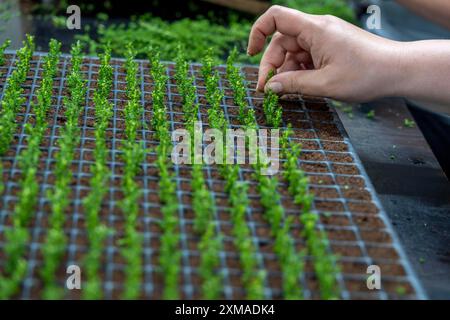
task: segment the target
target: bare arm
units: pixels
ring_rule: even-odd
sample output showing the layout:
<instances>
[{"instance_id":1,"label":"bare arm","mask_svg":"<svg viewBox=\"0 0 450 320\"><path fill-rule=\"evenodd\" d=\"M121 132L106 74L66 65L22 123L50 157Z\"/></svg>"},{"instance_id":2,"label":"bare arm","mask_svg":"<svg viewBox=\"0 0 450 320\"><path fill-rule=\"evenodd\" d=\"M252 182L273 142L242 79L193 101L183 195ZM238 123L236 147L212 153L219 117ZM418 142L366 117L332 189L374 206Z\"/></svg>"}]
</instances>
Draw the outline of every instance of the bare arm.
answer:
<instances>
[{"instance_id":1,"label":"bare arm","mask_svg":"<svg viewBox=\"0 0 450 320\"><path fill-rule=\"evenodd\" d=\"M311 15L279 6L273 6L255 22L250 33L248 49L248 53L252 55L262 51L267 37L274 34L270 43L265 50L260 66L258 85L259 90L270 89L278 93L303 93L309 95L323 96L345 101L361 102L388 96L398 96L450 105L450 40L433 40L413 42L398 42L382 38L365 31L336 17ZM275 69L279 72L266 84L265 80L270 69Z\"/></svg>"},{"instance_id":2,"label":"bare arm","mask_svg":"<svg viewBox=\"0 0 450 320\"><path fill-rule=\"evenodd\" d=\"M398 95L413 99L438 103L442 103L450 106L450 40L425 40L427 41L407 42L401 44L404 50L402 62L400 62L400 67L399 72L404 74L399 81L401 85L397 94Z\"/></svg>"},{"instance_id":3,"label":"bare arm","mask_svg":"<svg viewBox=\"0 0 450 320\"><path fill-rule=\"evenodd\" d=\"M397 0L397 2L413 11L418 14L446 28L450 29L450 0Z\"/></svg>"}]
</instances>

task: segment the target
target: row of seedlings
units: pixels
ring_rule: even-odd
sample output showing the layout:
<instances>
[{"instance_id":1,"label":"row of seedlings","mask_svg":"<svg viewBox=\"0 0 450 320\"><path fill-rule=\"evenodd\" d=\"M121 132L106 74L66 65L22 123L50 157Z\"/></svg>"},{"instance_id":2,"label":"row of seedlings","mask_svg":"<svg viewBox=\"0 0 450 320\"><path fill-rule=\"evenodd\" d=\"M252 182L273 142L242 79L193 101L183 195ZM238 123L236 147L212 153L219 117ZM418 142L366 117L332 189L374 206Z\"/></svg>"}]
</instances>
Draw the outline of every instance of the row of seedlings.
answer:
<instances>
[{"instance_id":1,"label":"row of seedlings","mask_svg":"<svg viewBox=\"0 0 450 320\"><path fill-rule=\"evenodd\" d=\"M288 190L290 194L294 199L294 203L301 207L300 221L303 225L303 235L306 240L309 255L313 257L313 262L314 268L319 284L320 294L323 299L335 299L339 298L339 292L336 279L339 272L336 262L336 257L327 251L328 245L328 239L325 232L317 230L317 225L318 215L313 213L311 210L314 197L309 191L309 180L303 170L299 167L298 162L301 151L301 144L295 143L290 137L292 133L291 125L288 123L288 129L284 131L280 139L281 155L285 161L283 164L284 173L283 175L288 184ZM278 95L271 91L265 93L263 104L263 109L265 116L266 124L275 128L279 128L281 121L282 109L278 102ZM234 61L233 57L235 53L231 53L227 66L229 71L228 76L229 81L235 95L235 103L242 103L242 99L236 99L236 93L243 89L238 89L235 87L244 87L245 83L238 67L234 66ZM273 76L274 72L270 71L267 81Z\"/></svg>"},{"instance_id":2,"label":"row of seedlings","mask_svg":"<svg viewBox=\"0 0 450 320\"><path fill-rule=\"evenodd\" d=\"M192 178L191 182L192 194L192 209L195 213L194 224L194 230L201 239L198 246L200 254L200 266L199 271L202 282L202 297L205 299L216 299L220 297L222 288L223 275L217 271L220 265L220 254L222 247L221 236L215 233L215 224L213 220L215 210L215 204L214 199L207 186L204 179L202 160L196 162L195 145L194 140L199 107L195 100L196 94L193 77L189 77L189 64L186 60L180 45L176 59L176 73L175 77L178 90L182 97L182 107L186 124L187 130L190 136L190 163L192 163Z\"/></svg>"},{"instance_id":3,"label":"row of seedlings","mask_svg":"<svg viewBox=\"0 0 450 320\"><path fill-rule=\"evenodd\" d=\"M335 256L328 252L329 243L328 238L325 232L321 230L317 230L317 223L319 216L311 211L314 198L313 194L309 192L309 180L303 170L299 167L298 162L301 152L301 144L296 143L290 139L292 132L290 126L282 133L281 142L282 157L286 160L283 164L284 173L284 177L288 184L288 191L294 199L295 204L301 206L300 222L303 224L303 234L308 248L309 254L313 259L314 270L319 284L320 294L322 299L338 299L340 295L337 283L337 276L339 272Z\"/></svg>"},{"instance_id":4,"label":"row of seedlings","mask_svg":"<svg viewBox=\"0 0 450 320\"><path fill-rule=\"evenodd\" d=\"M301 207L300 221L303 226L303 237L305 238L309 255L312 256L314 269L319 285L321 298L326 299L335 299L339 298L339 289L337 283L337 277L339 270L336 261L336 257L327 250L329 246L328 238L325 232L317 230L317 223L319 216L311 211L314 197L309 191L309 179L297 163L301 153L301 144L295 142L290 138L292 134L292 125L289 123L280 140L281 148L281 156L285 161L283 165L284 173L283 175L288 184L288 191L294 199L294 203ZM263 108L265 116L266 124L275 128L279 128L281 121L282 109L278 102L278 95L270 90L264 96ZM272 70L267 77L267 81L276 73Z\"/></svg>"},{"instance_id":5,"label":"row of seedlings","mask_svg":"<svg viewBox=\"0 0 450 320\"><path fill-rule=\"evenodd\" d=\"M63 101L65 112L65 122L59 133L60 136L57 142L58 150L55 156L54 171L55 180L53 188L47 190L47 197L50 203L51 213L49 217L49 229L41 249L43 256L43 263L40 273L44 285L43 294L43 298L48 299L55 299L63 297L63 289L57 282L57 271L64 256L67 245L67 237L64 230L64 226L66 218L65 212L69 208L72 189L71 184L73 175L71 168L75 154L75 150L79 144L80 140L80 128L78 124L85 102L86 92L86 82L82 74L82 61L83 61L81 44L78 42L72 46L71 53L71 69L67 81L70 95L65 97Z\"/></svg>"},{"instance_id":6,"label":"row of seedlings","mask_svg":"<svg viewBox=\"0 0 450 320\"><path fill-rule=\"evenodd\" d=\"M150 49L149 56L152 77L154 84L154 89L152 93L153 113L153 117L151 121L152 128L155 132L155 136L159 144L156 149L157 155L156 163L159 176L159 197L161 204L162 220L160 225L163 231L160 248L159 255L160 272L163 277L164 286L163 293L163 299L179 299L178 283L180 268L181 253L180 248L180 237L178 227L178 201L176 193L176 184L170 157L172 150L172 145L167 116L167 108L165 103L166 87L168 79L166 72L166 67L162 64L156 51Z\"/></svg>"},{"instance_id":7,"label":"row of seedlings","mask_svg":"<svg viewBox=\"0 0 450 320\"><path fill-rule=\"evenodd\" d=\"M258 184L258 191L261 199L260 202L264 209L266 221L270 224L272 234L275 239L275 243L274 250L279 260L282 273L282 280L283 294L286 299L296 299L303 298L303 291L299 284L304 269L303 256L303 252L298 253L296 249L294 240L290 233L292 222L292 217L286 217L277 188L278 182L276 178L272 178L263 174L263 170L268 167L258 151L257 156L258 161L253 167L255 171L254 175ZM247 105L245 98L246 87L240 72L239 68L234 65L236 50L233 51L227 60L227 77L233 92L235 105L236 104L243 115L239 117L241 123L246 129L258 127L253 113L248 111L246 113ZM272 123L281 121L281 112L274 112L278 115L271 119ZM274 99L271 95L270 99Z\"/></svg>"},{"instance_id":8,"label":"row of seedlings","mask_svg":"<svg viewBox=\"0 0 450 320\"><path fill-rule=\"evenodd\" d=\"M83 205L86 217L86 224L89 247L85 259L86 284L83 293L86 299L102 299L101 281L99 275L99 271L101 263L101 258L105 239L108 234L108 229L105 225L100 223L99 215L104 198L108 191L108 181L111 175L110 171L107 164L108 158L108 149L106 144L107 138L106 134L113 114L113 105L108 99L112 89L113 71L113 67L110 65L111 53L110 47L106 47L103 54L99 54L100 64L97 86L93 99L95 111L95 144L93 155L95 162L90 169L92 175L89 182L90 190L89 194L83 199Z\"/></svg>"},{"instance_id":9,"label":"row of seedlings","mask_svg":"<svg viewBox=\"0 0 450 320\"><path fill-rule=\"evenodd\" d=\"M8 38L0 47L0 67L4 65L5 63L5 51L9 46L11 42ZM0 71L0 76L2 76L2 74Z\"/></svg>"},{"instance_id":10,"label":"row of seedlings","mask_svg":"<svg viewBox=\"0 0 450 320\"><path fill-rule=\"evenodd\" d=\"M247 93L246 86L238 68L234 64L238 55L238 51L236 46L230 53L227 59L226 72L226 76L233 93L233 99L234 103L238 108L238 118L240 123L247 129L257 129L258 126L256 120L254 108L248 108Z\"/></svg>"},{"instance_id":11,"label":"row of seedlings","mask_svg":"<svg viewBox=\"0 0 450 320\"><path fill-rule=\"evenodd\" d=\"M143 111L143 107L140 102L141 96L138 74L138 64L134 59L136 54L130 44L127 48L125 67L126 73L126 95L128 100L124 110L125 126L125 139L121 148L124 164L122 186L124 196L120 202L120 206L124 214L125 224L124 237L118 242L122 247L121 252L126 262L125 269L125 281L124 285L123 298L128 299L137 299L140 295L143 270L142 268L143 236L137 229L137 221L139 213L139 199L141 196L141 191L139 185L136 180L145 154L143 143L137 140L137 133L141 125L141 115Z\"/></svg>"},{"instance_id":12,"label":"row of seedlings","mask_svg":"<svg viewBox=\"0 0 450 320\"><path fill-rule=\"evenodd\" d=\"M0 156L4 156L8 150L17 130L18 123L15 117L26 100L23 96L24 90L22 86L25 82L28 73L30 69L30 63L35 48L34 39L32 36L27 35L26 39L23 43L23 47L17 51L18 62L15 69L7 80L4 88L0 111ZM3 164L0 160L0 194L2 194L4 190L3 171ZM6 41L2 46L6 49L10 41ZM3 54L1 54L2 59L3 61Z\"/></svg>"},{"instance_id":13,"label":"row of seedlings","mask_svg":"<svg viewBox=\"0 0 450 320\"><path fill-rule=\"evenodd\" d=\"M21 171L21 178L19 184L18 202L15 206L13 220L14 229L7 231L5 236L6 242L5 248L6 258L6 268L7 278L2 278L0 282L0 297L7 298L16 293L25 274L27 263L24 257L27 243L29 239L29 233L27 227L31 219L31 214L34 212L39 190L39 185L37 181L37 168L41 152L40 145L43 139L47 125L47 114L52 102L52 94L54 77L57 71L57 65L59 58L60 43L51 39L49 54L45 57L41 87L36 92L37 98L37 103L31 103L31 107L35 114L34 121L34 126L30 123L25 124L25 131L27 134L27 147L21 154L18 159L18 164Z\"/></svg>"},{"instance_id":14,"label":"row of seedlings","mask_svg":"<svg viewBox=\"0 0 450 320\"><path fill-rule=\"evenodd\" d=\"M10 44L10 40L8 38L0 47L0 67L4 65L5 63L5 51ZM1 161L0 162L0 194L2 194L4 190L3 175L3 165ZM0 76L1 78L2 74L0 71Z\"/></svg>"},{"instance_id":15,"label":"row of seedlings","mask_svg":"<svg viewBox=\"0 0 450 320\"><path fill-rule=\"evenodd\" d=\"M11 42L8 38L1 46L0 44L0 66L3 66L5 62L5 50L10 46Z\"/></svg>"},{"instance_id":16,"label":"row of seedlings","mask_svg":"<svg viewBox=\"0 0 450 320\"><path fill-rule=\"evenodd\" d=\"M238 248L240 263L243 271L242 278L243 285L248 299L262 299L265 297L264 288L264 283L266 279L266 272L258 266L257 250L252 240L251 232L246 222L245 217L249 203L247 191L248 187L247 183L239 180L239 166L231 164L227 165L227 159L228 153L224 144L223 154L224 164L219 165L219 170L222 177L225 181L225 191L229 196L230 210L233 227L234 244ZM217 72L213 70L213 60L209 50L204 57L201 71L206 85L206 98L210 106L208 110L208 119L210 127L226 132L228 125L221 104L223 97L223 93L218 86L219 76Z\"/></svg>"}]
</instances>

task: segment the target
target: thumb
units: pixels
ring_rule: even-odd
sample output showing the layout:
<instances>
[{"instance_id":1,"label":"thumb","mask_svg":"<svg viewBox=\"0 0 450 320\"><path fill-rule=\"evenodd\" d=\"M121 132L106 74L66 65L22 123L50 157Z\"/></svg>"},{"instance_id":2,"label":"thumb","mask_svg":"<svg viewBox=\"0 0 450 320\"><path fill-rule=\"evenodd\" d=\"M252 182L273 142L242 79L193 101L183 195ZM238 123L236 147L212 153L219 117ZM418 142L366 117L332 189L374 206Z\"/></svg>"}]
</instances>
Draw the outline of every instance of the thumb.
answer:
<instances>
[{"instance_id":1,"label":"thumb","mask_svg":"<svg viewBox=\"0 0 450 320\"><path fill-rule=\"evenodd\" d=\"M270 90L278 94L293 93L299 93L307 95L319 96L323 96L324 91L326 91L323 85L325 77L324 73L322 69L316 70L302 70L282 72L272 77L265 87L265 92Z\"/></svg>"}]
</instances>

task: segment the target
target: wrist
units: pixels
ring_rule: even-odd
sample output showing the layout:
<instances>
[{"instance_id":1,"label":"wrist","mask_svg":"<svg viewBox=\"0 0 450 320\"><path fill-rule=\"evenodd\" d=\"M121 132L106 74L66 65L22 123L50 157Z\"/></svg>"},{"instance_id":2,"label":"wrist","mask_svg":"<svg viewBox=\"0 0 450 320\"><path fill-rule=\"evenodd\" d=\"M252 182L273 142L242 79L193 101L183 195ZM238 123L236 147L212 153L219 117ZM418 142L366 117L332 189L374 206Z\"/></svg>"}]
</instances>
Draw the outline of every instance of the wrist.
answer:
<instances>
[{"instance_id":1,"label":"wrist","mask_svg":"<svg viewBox=\"0 0 450 320\"><path fill-rule=\"evenodd\" d=\"M384 74L381 94L385 97L409 97L411 90L414 86L412 82L415 80L415 65L411 56L413 55L413 51L411 47L411 43L392 41L391 45L385 50L387 51L384 55L384 64L382 69L381 69Z\"/></svg>"}]
</instances>

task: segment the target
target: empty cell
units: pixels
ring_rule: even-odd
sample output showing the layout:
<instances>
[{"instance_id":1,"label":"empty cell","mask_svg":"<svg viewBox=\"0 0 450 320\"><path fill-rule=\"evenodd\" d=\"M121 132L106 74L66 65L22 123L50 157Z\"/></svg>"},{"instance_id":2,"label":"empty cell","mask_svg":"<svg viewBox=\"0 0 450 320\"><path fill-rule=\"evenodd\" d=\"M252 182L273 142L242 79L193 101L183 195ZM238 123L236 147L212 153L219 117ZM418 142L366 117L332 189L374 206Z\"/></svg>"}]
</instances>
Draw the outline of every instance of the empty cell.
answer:
<instances>
[{"instance_id":1,"label":"empty cell","mask_svg":"<svg viewBox=\"0 0 450 320\"><path fill-rule=\"evenodd\" d=\"M360 230L361 238L365 241L370 242L381 243L385 243L389 244L392 242L392 238L387 231L381 230Z\"/></svg>"},{"instance_id":2,"label":"empty cell","mask_svg":"<svg viewBox=\"0 0 450 320\"><path fill-rule=\"evenodd\" d=\"M366 249L369 255L373 258L397 260L398 258L398 254L396 250L391 246L381 245L366 245Z\"/></svg>"},{"instance_id":3,"label":"empty cell","mask_svg":"<svg viewBox=\"0 0 450 320\"><path fill-rule=\"evenodd\" d=\"M362 251L360 247L356 245L343 245L332 243L330 244L331 250L332 252L341 257L360 257L363 255Z\"/></svg>"},{"instance_id":4,"label":"empty cell","mask_svg":"<svg viewBox=\"0 0 450 320\"><path fill-rule=\"evenodd\" d=\"M355 232L353 230L345 229L330 229L327 225L326 233L328 237L331 241L335 240L336 241L344 241L348 242L348 241L352 242L357 240Z\"/></svg>"},{"instance_id":5,"label":"empty cell","mask_svg":"<svg viewBox=\"0 0 450 320\"><path fill-rule=\"evenodd\" d=\"M322 214L320 217L320 221L326 226L336 226L340 227L349 226L351 223L350 219L345 215L331 214Z\"/></svg>"},{"instance_id":6,"label":"empty cell","mask_svg":"<svg viewBox=\"0 0 450 320\"><path fill-rule=\"evenodd\" d=\"M345 211L343 203L339 201L325 201L319 200L314 202L316 209L322 211L341 212Z\"/></svg>"},{"instance_id":7,"label":"empty cell","mask_svg":"<svg viewBox=\"0 0 450 320\"><path fill-rule=\"evenodd\" d=\"M332 169L334 173L340 174L351 175L355 175L359 174L359 169L354 165L349 165L337 164L333 163L332 165Z\"/></svg>"},{"instance_id":8,"label":"empty cell","mask_svg":"<svg viewBox=\"0 0 450 320\"><path fill-rule=\"evenodd\" d=\"M336 199L340 198L340 196L337 189L336 188L320 187L311 187L310 190L311 193L315 195L314 196L318 198L331 199Z\"/></svg>"}]
</instances>

